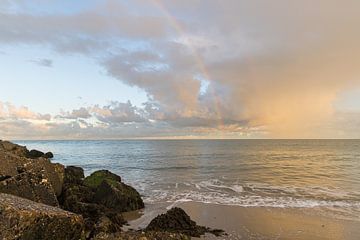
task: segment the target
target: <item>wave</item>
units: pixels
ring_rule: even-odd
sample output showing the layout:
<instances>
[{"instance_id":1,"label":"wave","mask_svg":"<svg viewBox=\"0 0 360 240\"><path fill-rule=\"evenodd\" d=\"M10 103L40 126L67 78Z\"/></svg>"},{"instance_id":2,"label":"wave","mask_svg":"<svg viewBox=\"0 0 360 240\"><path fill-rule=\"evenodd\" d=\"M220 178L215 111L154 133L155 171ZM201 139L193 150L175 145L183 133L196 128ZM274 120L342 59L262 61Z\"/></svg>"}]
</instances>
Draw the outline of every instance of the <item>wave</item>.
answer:
<instances>
[{"instance_id":1,"label":"wave","mask_svg":"<svg viewBox=\"0 0 360 240\"><path fill-rule=\"evenodd\" d=\"M330 189L315 187L304 187L272 186L265 184L256 183L236 184L227 184L217 179L205 181L201 181L196 183L175 183L175 187L159 188L152 186L152 189L147 189L147 193L144 197L145 202L152 203L166 202L171 203L170 207L181 203L190 201L203 203L227 205L245 207L259 207L282 208L318 208L338 215L342 218L356 219L359 220L360 212L360 198L358 193L350 193L338 191L338 189Z\"/></svg>"}]
</instances>

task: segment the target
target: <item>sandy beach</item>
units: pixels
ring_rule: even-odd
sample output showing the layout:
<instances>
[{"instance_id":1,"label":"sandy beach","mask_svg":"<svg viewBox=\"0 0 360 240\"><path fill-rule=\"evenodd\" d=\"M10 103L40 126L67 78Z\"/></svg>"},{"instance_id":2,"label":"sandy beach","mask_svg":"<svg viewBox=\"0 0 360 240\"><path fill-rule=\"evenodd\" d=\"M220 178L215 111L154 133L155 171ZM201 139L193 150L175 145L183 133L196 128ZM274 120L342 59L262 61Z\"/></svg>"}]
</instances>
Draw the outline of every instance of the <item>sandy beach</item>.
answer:
<instances>
[{"instance_id":1,"label":"sandy beach","mask_svg":"<svg viewBox=\"0 0 360 240\"><path fill-rule=\"evenodd\" d=\"M348 220L342 220L325 217L319 215L316 209L308 208L275 208L253 207L242 207L200 203L192 202L186 202L175 205L184 209L189 214L191 218L199 224L211 227L224 229L229 235L217 238L211 235L206 235L200 239L217 239L262 239L305 240L358 240L360 235L360 221ZM152 218L158 214L166 211L170 204L158 204L154 205L147 205L143 212L133 212L128 214L126 218L131 219L129 228L137 229L146 226Z\"/></svg>"}]
</instances>

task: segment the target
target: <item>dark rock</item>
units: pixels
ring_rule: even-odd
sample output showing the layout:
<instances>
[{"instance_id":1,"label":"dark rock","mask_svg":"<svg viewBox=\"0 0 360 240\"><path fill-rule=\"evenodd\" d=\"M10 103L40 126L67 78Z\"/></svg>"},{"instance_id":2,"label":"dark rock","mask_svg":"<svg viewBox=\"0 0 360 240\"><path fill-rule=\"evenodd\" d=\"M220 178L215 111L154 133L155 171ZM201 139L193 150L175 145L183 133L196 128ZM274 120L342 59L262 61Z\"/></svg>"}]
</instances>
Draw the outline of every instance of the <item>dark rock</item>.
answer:
<instances>
[{"instance_id":1,"label":"dark rock","mask_svg":"<svg viewBox=\"0 0 360 240\"><path fill-rule=\"evenodd\" d=\"M143 208L144 205L139 193L133 188L121 182L121 177L106 170L96 171L88 177L84 179L84 173L82 168L70 166L65 168L64 183L62 193L58 199L62 208L80 214L84 217L87 234L87 236L91 237L102 232L117 232L125 222L121 214L121 212Z\"/></svg>"},{"instance_id":2,"label":"dark rock","mask_svg":"<svg viewBox=\"0 0 360 240\"><path fill-rule=\"evenodd\" d=\"M50 206L34 202L29 200L6 194L0 194L0 239L20 239L24 240L41 239L57 239L76 240L84 238L84 223L81 216Z\"/></svg>"},{"instance_id":3,"label":"dark rock","mask_svg":"<svg viewBox=\"0 0 360 240\"><path fill-rule=\"evenodd\" d=\"M164 214L159 215L151 221L149 225L147 226L146 231L162 231L169 232L182 233L194 237L199 237L207 232L213 233L218 235L224 231L220 230L213 230L209 228L203 226L199 226L192 220L190 218L183 209L175 207L170 210Z\"/></svg>"},{"instance_id":4,"label":"dark rock","mask_svg":"<svg viewBox=\"0 0 360 240\"><path fill-rule=\"evenodd\" d=\"M133 188L121 182L117 182L110 180L110 181L105 179L101 183L96 189L94 197L94 202L105 206L110 209L113 209L117 211L122 212L130 211L139 209L144 208L144 204L139 193Z\"/></svg>"},{"instance_id":5,"label":"dark rock","mask_svg":"<svg viewBox=\"0 0 360 240\"><path fill-rule=\"evenodd\" d=\"M17 175L23 174L29 171L32 173L26 175L29 181L27 181L29 186L31 186L28 191L33 190L34 184L38 184L37 176L41 175L41 181L45 182L49 182L54 190L56 195L56 196L60 196L63 183L64 173L64 166L60 164L54 164L50 162L50 160L43 158L34 159L30 159L20 155L16 155L10 151L5 151L4 149L12 150L25 147L20 146L11 143L7 143L0 151L0 175L5 176L17 177L12 180L20 179L24 180ZM17 185L24 186L24 182L18 183L12 182L12 187L15 187ZM36 177L32 181L29 177ZM30 197L29 199L37 201L37 200ZM5 142L0 142L3 144Z\"/></svg>"},{"instance_id":6,"label":"dark rock","mask_svg":"<svg viewBox=\"0 0 360 240\"><path fill-rule=\"evenodd\" d=\"M80 167L72 166L68 166L65 168L64 179L64 184L81 184L83 183L84 175L84 170Z\"/></svg>"},{"instance_id":7,"label":"dark rock","mask_svg":"<svg viewBox=\"0 0 360 240\"><path fill-rule=\"evenodd\" d=\"M40 151L33 149L34 150L30 150L26 156L27 157L33 159L39 158L44 156L44 153Z\"/></svg>"},{"instance_id":8,"label":"dark rock","mask_svg":"<svg viewBox=\"0 0 360 240\"><path fill-rule=\"evenodd\" d=\"M115 174L114 174L107 170L101 170L93 172L90 176L89 176L84 179L84 184L92 188L96 188L105 180L109 182L115 182L113 183L120 182L121 182L121 177Z\"/></svg>"},{"instance_id":9,"label":"dark rock","mask_svg":"<svg viewBox=\"0 0 360 240\"><path fill-rule=\"evenodd\" d=\"M113 233L120 232L121 230L121 226L126 223L126 222L121 214L117 213L109 213L104 215L99 218L95 225L95 229L93 233L95 235L96 235L100 233Z\"/></svg>"},{"instance_id":10,"label":"dark rock","mask_svg":"<svg viewBox=\"0 0 360 240\"><path fill-rule=\"evenodd\" d=\"M106 206L107 208L122 212L130 211L140 209L144 207L144 204L139 193L133 188L121 182L121 177L107 170L101 170L93 173L89 176L85 178L84 183L87 186L91 187L95 193L94 198L94 202Z\"/></svg>"},{"instance_id":11,"label":"dark rock","mask_svg":"<svg viewBox=\"0 0 360 240\"><path fill-rule=\"evenodd\" d=\"M44 154L44 157L47 158L53 158L54 156L52 152L48 152Z\"/></svg>"},{"instance_id":12,"label":"dark rock","mask_svg":"<svg viewBox=\"0 0 360 240\"><path fill-rule=\"evenodd\" d=\"M61 195L60 194L59 201L60 205L64 207L64 209L77 213L82 213L80 214L86 215L89 210L88 209L84 209L84 203L92 203L94 194L92 190L88 187L81 185L65 185ZM90 210L90 214L93 215L93 214L91 212Z\"/></svg>"},{"instance_id":13,"label":"dark rock","mask_svg":"<svg viewBox=\"0 0 360 240\"><path fill-rule=\"evenodd\" d=\"M94 201L94 197L96 189L84 184L83 177L84 179L84 173L82 168L71 166L65 168L64 184L62 193L58 199L62 208L82 215L84 218L87 237L91 237L101 232L114 232L120 230L125 221L120 213ZM111 176L110 172L105 175ZM116 175L113 176L114 180Z\"/></svg>"},{"instance_id":14,"label":"dark rock","mask_svg":"<svg viewBox=\"0 0 360 240\"><path fill-rule=\"evenodd\" d=\"M58 206L58 202L52 186L48 180L45 176L45 172L43 171L39 172L35 172L30 170L6 179L0 182L0 192L3 193L12 194L24 198L37 202L42 203L53 206Z\"/></svg>"}]
</instances>

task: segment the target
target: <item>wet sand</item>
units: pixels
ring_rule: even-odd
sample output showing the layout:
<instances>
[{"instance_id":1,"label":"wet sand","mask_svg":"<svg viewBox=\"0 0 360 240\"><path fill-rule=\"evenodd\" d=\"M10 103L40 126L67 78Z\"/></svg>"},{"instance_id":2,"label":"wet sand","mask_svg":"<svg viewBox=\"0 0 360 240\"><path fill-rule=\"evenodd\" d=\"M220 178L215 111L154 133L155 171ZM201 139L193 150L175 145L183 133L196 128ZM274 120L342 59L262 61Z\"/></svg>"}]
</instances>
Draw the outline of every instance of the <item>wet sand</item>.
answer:
<instances>
[{"instance_id":1,"label":"wet sand","mask_svg":"<svg viewBox=\"0 0 360 240\"><path fill-rule=\"evenodd\" d=\"M217 238L211 235L207 235L201 239L259 239L314 240L360 240L360 215L359 221L347 220L342 220L325 217L318 214L316 209L308 208L296 208L296 209L252 207L242 207L190 202L176 204L176 206L183 208L190 216L194 220L199 224L214 228L220 228L225 230L229 235ZM170 208L169 204L158 204L154 205L147 205L144 211L139 214L138 212L129 213L126 217L130 220L130 228L136 229L145 227L154 217Z\"/></svg>"}]
</instances>

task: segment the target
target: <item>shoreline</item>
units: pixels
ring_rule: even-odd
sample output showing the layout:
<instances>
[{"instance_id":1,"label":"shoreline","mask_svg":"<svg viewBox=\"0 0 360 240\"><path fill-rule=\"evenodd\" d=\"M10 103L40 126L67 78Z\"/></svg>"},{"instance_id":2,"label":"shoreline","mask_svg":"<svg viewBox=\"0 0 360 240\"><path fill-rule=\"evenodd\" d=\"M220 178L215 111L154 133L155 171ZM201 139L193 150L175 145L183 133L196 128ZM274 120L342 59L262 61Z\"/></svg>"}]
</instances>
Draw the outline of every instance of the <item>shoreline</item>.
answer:
<instances>
[{"instance_id":1,"label":"shoreline","mask_svg":"<svg viewBox=\"0 0 360 240\"><path fill-rule=\"evenodd\" d=\"M229 235L218 237L208 234L200 238L191 238L194 239L207 239L211 240L226 239L236 240L239 239L281 239L288 240L292 239L305 240L337 240L341 239L348 240L357 240L360 235L360 221L350 220L343 220L319 215L317 210L313 208L279 208L257 207L245 207L193 202L182 202L175 205L185 210L194 221L201 225L213 228L221 228ZM159 203L157 204L146 204L145 209L128 213L125 217L129 220L129 225L126 229L134 229L143 228L156 215L166 212L167 209L175 204L167 203Z\"/></svg>"}]
</instances>

